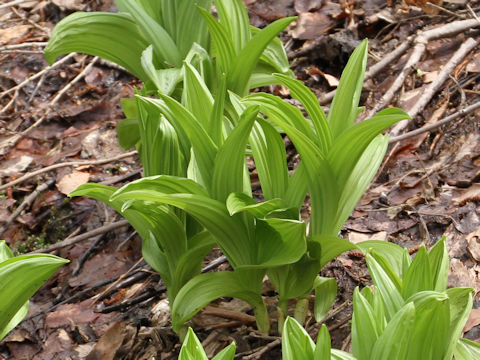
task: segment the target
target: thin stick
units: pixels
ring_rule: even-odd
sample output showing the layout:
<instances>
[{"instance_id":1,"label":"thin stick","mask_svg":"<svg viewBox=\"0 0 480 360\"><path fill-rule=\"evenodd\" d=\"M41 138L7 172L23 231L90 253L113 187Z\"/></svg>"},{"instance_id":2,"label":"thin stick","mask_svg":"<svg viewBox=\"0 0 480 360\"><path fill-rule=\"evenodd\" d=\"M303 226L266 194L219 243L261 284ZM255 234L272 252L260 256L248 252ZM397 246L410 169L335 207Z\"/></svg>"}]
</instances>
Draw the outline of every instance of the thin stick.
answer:
<instances>
[{"instance_id":1,"label":"thin stick","mask_svg":"<svg viewBox=\"0 0 480 360\"><path fill-rule=\"evenodd\" d=\"M412 119L427 105L434 95L448 78L449 76L458 65L468 54L472 49L478 45L478 42L471 38L468 38L460 47L442 69L434 81L430 84L410 110L408 112ZM390 132L391 136L395 136L402 132L408 125L410 120L402 120L395 125Z\"/></svg>"},{"instance_id":2,"label":"thin stick","mask_svg":"<svg viewBox=\"0 0 480 360\"><path fill-rule=\"evenodd\" d=\"M121 220L114 223L109 224L88 232L74 237L68 238L59 242L42 249L39 249L27 254L42 253L48 253L77 243L113 230L130 224L127 220Z\"/></svg>"},{"instance_id":3,"label":"thin stick","mask_svg":"<svg viewBox=\"0 0 480 360\"><path fill-rule=\"evenodd\" d=\"M11 7L22 3L31 0L14 0L7 3L0 5L0 9Z\"/></svg>"},{"instance_id":4,"label":"thin stick","mask_svg":"<svg viewBox=\"0 0 480 360\"><path fill-rule=\"evenodd\" d=\"M389 139L389 143L395 143L400 141L417 135L425 132L433 130L449 122L458 118L458 117L466 115L480 108L480 101L475 103L463 109L462 109L455 113L444 118L444 119L440 120L433 124L427 125L423 127L409 132L402 135L392 137Z\"/></svg>"},{"instance_id":5,"label":"thin stick","mask_svg":"<svg viewBox=\"0 0 480 360\"><path fill-rule=\"evenodd\" d=\"M25 43L17 44L7 45L0 47L0 51L18 49L20 49L28 47L42 47L47 45L49 43L47 42L23 42Z\"/></svg>"},{"instance_id":6,"label":"thin stick","mask_svg":"<svg viewBox=\"0 0 480 360\"><path fill-rule=\"evenodd\" d=\"M32 204L35 199L44 191L55 182L53 179L39 185L33 192L26 197L21 204L7 219L0 229L0 237L12 222L19 216L22 211Z\"/></svg>"},{"instance_id":7,"label":"thin stick","mask_svg":"<svg viewBox=\"0 0 480 360\"><path fill-rule=\"evenodd\" d=\"M128 157L133 156L137 154L136 150L115 156L111 158L97 160L87 161L73 161L55 164L32 172L25 175L15 180L0 186L0 191L4 190L8 188L23 182L34 177L58 168L70 166L74 167L83 166L88 166L99 165L122 159Z\"/></svg>"},{"instance_id":8,"label":"thin stick","mask_svg":"<svg viewBox=\"0 0 480 360\"><path fill-rule=\"evenodd\" d=\"M23 87L32 81L40 77L45 73L55 68L64 63L78 54L76 53L72 53L59 60L50 66L48 66L42 70L28 78L19 84L1 93L0 94L0 99L4 97L6 95Z\"/></svg>"}]
</instances>

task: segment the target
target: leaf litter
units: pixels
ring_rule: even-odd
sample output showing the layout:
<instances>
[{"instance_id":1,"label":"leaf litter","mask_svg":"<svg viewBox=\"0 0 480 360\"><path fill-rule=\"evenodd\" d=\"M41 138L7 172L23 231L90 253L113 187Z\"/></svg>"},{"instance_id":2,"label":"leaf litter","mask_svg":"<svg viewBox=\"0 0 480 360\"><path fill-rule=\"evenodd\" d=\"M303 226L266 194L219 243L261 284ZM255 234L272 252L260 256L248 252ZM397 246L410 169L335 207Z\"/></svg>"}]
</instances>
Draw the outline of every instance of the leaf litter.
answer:
<instances>
[{"instance_id":1,"label":"leaf litter","mask_svg":"<svg viewBox=\"0 0 480 360\"><path fill-rule=\"evenodd\" d=\"M29 317L0 344L0 358L142 359L175 357L179 350L178 339L169 328L169 315L164 292L152 270L141 261L140 240L127 226L110 233L58 250L58 254L70 259L71 263L46 284L32 300ZM430 247L441 235L446 235L451 261L449 284L453 286L472 286L476 289L475 308L479 305L480 213L480 133L477 110L439 128L392 144L382 169L341 232L342 236L353 241L375 239L395 242L414 251L423 243ZM371 44L370 65L378 62L420 30L426 30L470 16L464 1L434 2L442 8L434 8L422 1L408 1L405 8L398 2L373 0L351 4L343 1L289 0L248 0L247 4L253 26L263 26L278 18L294 15L300 16L284 35L294 72L320 97L332 90L351 51L361 38L369 36ZM122 115L119 105L119 98L131 96L138 81L125 72L100 62L95 64L82 80L71 87L39 126L0 152L0 176L2 185L38 168L67 161L115 157L120 151L112 134ZM0 9L0 123L0 137L6 139L29 128L56 94L90 63L91 58L79 55L24 86L16 93L2 94L47 66L40 46L7 48L23 44L48 41L49 31L57 21L72 11L113 11L112 1L61 0L51 2L37 1L25 2L11 10ZM99 182L115 179L138 176L138 161L131 157L105 164L74 168L58 168L5 190L0 201L0 223L6 219L39 182L55 179L56 185L40 196L2 234L11 247L29 251L102 226L117 220L114 212L89 199L67 199L64 195L73 187L89 178ZM211 355L234 339L244 357L254 354L273 340L255 333L251 325L233 318L232 311L248 315L250 309L239 301L224 299L213 304L215 315L206 311L194 318L198 335ZM409 130L434 123L477 100L480 93L478 50L473 50L457 66L434 96L409 125ZM334 276L339 284L339 292L333 308L339 310L327 320L334 347L348 349L352 294L355 286L370 284L363 257L353 252L342 255L322 271L322 276ZM409 109L467 37L466 31L428 42L425 54L408 74L391 103ZM388 89L411 55L412 49L394 61L365 84L362 102L371 110ZM478 341L480 337L479 309L474 309L465 329L467 337ZM276 347L260 355L259 359L279 359L281 351ZM275 306L269 299L268 281L263 292L273 313ZM315 336L319 326L311 321L306 328ZM206 264L219 256L218 250L207 257ZM76 276L71 274L80 261L84 263ZM298 158L290 147L287 155L294 161ZM480 1L470 1L471 8L478 9ZM113 285L106 297L99 299L100 294Z\"/></svg>"}]
</instances>

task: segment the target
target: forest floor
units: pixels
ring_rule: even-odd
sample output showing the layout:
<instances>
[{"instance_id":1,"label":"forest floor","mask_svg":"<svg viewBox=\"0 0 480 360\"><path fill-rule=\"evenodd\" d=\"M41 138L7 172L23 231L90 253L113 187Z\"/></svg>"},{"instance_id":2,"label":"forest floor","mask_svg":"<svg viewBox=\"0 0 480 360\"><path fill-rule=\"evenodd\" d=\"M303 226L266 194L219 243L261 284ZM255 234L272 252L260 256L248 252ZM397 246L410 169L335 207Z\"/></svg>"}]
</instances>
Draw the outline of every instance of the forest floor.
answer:
<instances>
[{"instance_id":1,"label":"forest floor","mask_svg":"<svg viewBox=\"0 0 480 360\"><path fill-rule=\"evenodd\" d=\"M140 82L124 71L103 60L80 54L67 55L60 64L48 68L42 51L56 22L74 11L115 11L113 0L31 0L0 3L0 235L17 254L35 251L49 252L71 260L32 299L28 317L0 343L0 359L155 359L176 359L180 346L177 336L171 331L165 288L158 285L159 277L142 261L140 239L115 211L89 198L69 198L65 195L81 184L89 181L118 186L141 176L141 168L135 151L126 152L117 145L115 125L123 118L119 99L131 96ZM480 47L480 1L446 1L438 8L428 8L425 1L405 1L416 7L391 0L342 1L314 0L245 0L253 25L261 27L280 17L299 15L298 20L282 35L293 70L317 95L327 111L333 91L350 54L362 38L369 38L368 76L360 103L366 107L363 117L387 106L399 106L413 116L404 127L393 126L390 146L381 169L341 232L341 236L355 242L371 239L390 241L408 248L413 255L422 243L429 247L445 235L451 261L449 286L469 286L475 288L474 308L464 330L467 338L480 340L480 131ZM195 330L210 357L231 341L237 342L237 359L281 359L280 342L274 326L269 336L258 333L248 305L235 299L220 299L199 313L193 320ZM325 322L331 332L333 347L349 350L353 289L371 283L363 258L354 252L342 255L325 267L321 275L337 278L339 292L331 312ZM269 307L275 308L274 294L266 282L264 296ZM306 328L314 338L320 326L309 315ZM204 260L206 266L221 255L215 251ZM292 146L288 150L289 162L299 161ZM283 88L273 87L265 90L286 96ZM229 265L225 263L216 266L227 270ZM416 135L409 131L424 129Z\"/></svg>"}]
</instances>

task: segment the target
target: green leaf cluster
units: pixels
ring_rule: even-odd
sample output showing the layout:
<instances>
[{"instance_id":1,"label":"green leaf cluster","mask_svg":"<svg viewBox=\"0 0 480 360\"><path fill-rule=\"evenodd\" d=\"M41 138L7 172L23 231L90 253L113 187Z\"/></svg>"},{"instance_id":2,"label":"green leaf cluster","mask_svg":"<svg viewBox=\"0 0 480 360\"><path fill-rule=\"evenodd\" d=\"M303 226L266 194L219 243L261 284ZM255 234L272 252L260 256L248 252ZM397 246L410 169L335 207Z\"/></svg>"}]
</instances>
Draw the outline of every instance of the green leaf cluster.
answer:
<instances>
[{"instance_id":1,"label":"green leaf cluster","mask_svg":"<svg viewBox=\"0 0 480 360\"><path fill-rule=\"evenodd\" d=\"M246 9L241 0L216 0L217 18L210 13L211 1L186 0L168 1L138 0L134 1L116 0L120 13L73 14L58 24L46 49L48 61L69 51L78 51L100 56L119 63L146 83L133 99L124 99L122 105L127 119L118 126L119 140L123 147L137 146L144 169L144 178L126 185L120 189L94 184L81 185L71 196L90 196L112 206L128 220L143 239L142 252L145 259L161 276L168 289L174 331L179 331L203 306L222 296L238 297L250 303L255 312L258 328L266 332L269 328L269 318L261 294L262 281L267 274L279 294L279 330L287 314L287 301L297 299L295 316L302 323L308 304L307 297L315 290L314 315L320 322L335 299L337 288L335 280L319 277L318 273L324 265L341 253L357 247L338 236L339 231L378 168L386 150L388 139L382 132L397 121L408 118L406 112L393 108L382 111L370 119L356 123L367 57L367 40L363 41L354 52L342 75L337 93L327 117L314 94L292 76L283 46L277 36L294 18L280 19L261 30L250 26ZM228 259L234 271L199 274L203 259L213 246L219 246ZM275 96L263 93L248 94L250 89L269 84L282 84L303 105L305 112ZM246 160L249 155L255 161L264 201L254 199ZM291 139L302 160L297 168L289 172L283 138L286 134ZM301 221L300 210L308 195L311 203L310 222Z\"/></svg>"},{"instance_id":2,"label":"green leaf cluster","mask_svg":"<svg viewBox=\"0 0 480 360\"><path fill-rule=\"evenodd\" d=\"M15 257L3 239L0 242L0 340L4 338L17 324L21 322L28 312L29 300L34 294L63 264L69 261L56 256L40 254L36 255L27 255Z\"/></svg>"}]
</instances>

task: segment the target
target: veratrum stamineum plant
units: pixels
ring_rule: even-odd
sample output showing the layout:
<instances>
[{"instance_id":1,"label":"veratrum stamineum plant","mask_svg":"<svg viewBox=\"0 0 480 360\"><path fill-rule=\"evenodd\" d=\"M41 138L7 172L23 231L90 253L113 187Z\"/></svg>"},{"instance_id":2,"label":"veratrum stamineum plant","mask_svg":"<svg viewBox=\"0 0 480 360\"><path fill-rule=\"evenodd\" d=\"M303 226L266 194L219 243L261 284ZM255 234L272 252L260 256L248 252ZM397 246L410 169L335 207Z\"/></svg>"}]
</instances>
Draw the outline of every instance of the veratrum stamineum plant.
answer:
<instances>
[{"instance_id":1,"label":"veratrum stamineum plant","mask_svg":"<svg viewBox=\"0 0 480 360\"><path fill-rule=\"evenodd\" d=\"M336 237L338 232L376 171L386 150L388 139L379 133L397 121L409 117L402 110L392 108L383 111L370 119L354 125L354 120L359 111L358 104L366 64L367 42L363 41L353 54L344 72L328 118L323 113L314 94L298 81L277 74L277 80L289 88L293 96L300 100L309 115L309 120L295 107L272 95L260 93L241 97L231 92L229 97L237 118L232 120L235 126L222 141L214 140L207 128L221 125L202 121L203 116L196 116L178 101L166 95L160 95L160 100L136 97L156 107L173 127L180 129L189 138L195 159L195 171L188 171L189 179L164 175L142 179L124 186L110 197L111 201L124 202L124 212L134 206L137 211L146 201L179 208L196 219L211 236L227 257L234 271L197 275L184 285L175 297L172 308L172 322L174 330L179 331L185 322L211 301L222 296L238 297L250 303L254 309L259 329L268 331L269 321L261 295L262 278L267 273L279 294L279 309L285 315L287 299L306 297L314 288L318 295L314 311L318 319L324 316L335 296L336 284L318 277L319 270L329 261L343 251L354 248L353 244ZM249 148L256 164L265 200L259 204L251 197L251 186L246 167L246 153ZM292 140L303 161L291 175L287 170L285 149L280 133L286 133ZM310 195L312 210L309 234L304 223L299 220L299 210L308 191ZM195 101L202 102L209 97L206 91L196 93ZM302 317L306 301L299 301L298 318ZM326 290L328 301L321 295Z\"/></svg>"},{"instance_id":2,"label":"veratrum stamineum plant","mask_svg":"<svg viewBox=\"0 0 480 360\"><path fill-rule=\"evenodd\" d=\"M47 60L53 61L56 56L71 51L79 51L104 57L120 64L146 82L141 94L158 94L183 104L188 111L196 114L202 125L186 127L174 117L164 113L151 98L138 96L134 99L123 99L123 107L127 118L119 127L119 142L124 147L137 146L144 169L144 176L167 175L190 177L203 185L209 179L205 172L211 164L204 159L205 151L211 157L236 125L224 115L226 88L246 92L253 87L269 84L273 79L272 72L291 74L283 45L276 37L294 18L282 19L261 30L249 26L247 12L241 0L228 1L220 0L215 1L219 18L218 22L209 12L211 1L180 0L176 1L127 1L117 0L116 4L123 13L75 13L58 24L46 49ZM92 184L73 191L72 196L87 195L107 203L123 214L142 237L143 257L161 276L167 286L170 300L172 304L176 294L186 281L199 273L202 259L214 245L213 238L191 216L180 210L147 202L133 204L122 212L125 201L113 201L109 198L116 188ZM209 143L203 132L209 133L214 142ZM223 45L227 52L219 52ZM242 73L241 78L232 74ZM213 34L210 41L209 31Z\"/></svg>"},{"instance_id":3,"label":"veratrum stamineum plant","mask_svg":"<svg viewBox=\"0 0 480 360\"><path fill-rule=\"evenodd\" d=\"M34 294L61 266L70 261L51 255L42 254L34 255L26 255L14 257L12 252L3 240L0 241L0 341L28 314L29 300Z\"/></svg>"}]
</instances>

